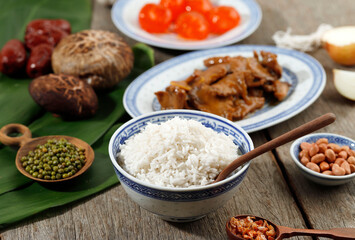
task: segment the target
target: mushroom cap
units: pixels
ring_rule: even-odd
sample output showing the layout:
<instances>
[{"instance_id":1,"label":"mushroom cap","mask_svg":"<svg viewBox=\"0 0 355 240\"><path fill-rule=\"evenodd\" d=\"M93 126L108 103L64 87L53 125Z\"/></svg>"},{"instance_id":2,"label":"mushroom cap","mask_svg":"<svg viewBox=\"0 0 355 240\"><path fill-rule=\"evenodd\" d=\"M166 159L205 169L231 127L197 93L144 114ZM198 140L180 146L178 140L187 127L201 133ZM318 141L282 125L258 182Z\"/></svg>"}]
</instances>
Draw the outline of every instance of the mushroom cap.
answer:
<instances>
[{"instance_id":1,"label":"mushroom cap","mask_svg":"<svg viewBox=\"0 0 355 240\"><path fill-rule=\"evenodd\" d=\"M98 108L98 99L96 93L90 85L84 81L76 77L62 74L49 74L38 77L32 80L29 86L29 92L35 102L46 110L64 117L77 118L84 118L92 116L95 114Z\"/></svg>"},{"instance_id":2,"label":"mushroom cap","mask_svg":"<svg viewBox=\"0 0 355 240\"><path fill-rule=\"evenodd\" d=\"M86 30L73 34L72 34L62 39L55 48L52 55L52 66L54 73L58 74L62 73L63 74L73 75L85 80L96 90L107 89L112 87L125 78L131 71L133 67L134 56L131 48L121 37L114 33L108 31L98 30Z\"/></svg>"}]
</instances>

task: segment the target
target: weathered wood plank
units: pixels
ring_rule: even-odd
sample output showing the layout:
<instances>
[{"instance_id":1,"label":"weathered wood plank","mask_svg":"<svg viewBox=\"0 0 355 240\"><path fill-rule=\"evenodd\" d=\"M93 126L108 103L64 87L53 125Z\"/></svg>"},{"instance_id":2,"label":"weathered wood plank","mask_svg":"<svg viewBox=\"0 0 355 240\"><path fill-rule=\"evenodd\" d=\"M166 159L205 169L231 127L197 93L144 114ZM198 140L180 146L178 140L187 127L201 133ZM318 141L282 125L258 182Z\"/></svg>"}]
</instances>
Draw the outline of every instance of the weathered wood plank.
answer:
<instances>
[{"instance_id":1,"label":"weathered wood plank","mask_svg":"<svg viewBox=\"0 0 355 240\"><path fill-rule=\"evenodd\" d=\"M325 229L336 227L355 227L355 180L349 183L338 187L329 187L321 186L307 180L302 176L290 157L289 150L291 143L277 149L277 153L282 163L285 167L290 183L312 227L316 228ZM334 68L347 69L335 63L330 59L323 48L311 53L324 67L327 75L327 82L326 87L320 98L306 110L288 121L278 125L269 129L269 135L273 138L300 125L301 124L327 112L334 112L337 117L336 122L317 132L328 132L340 134L355 139L355 103L342 97L334 88L332 70ZM333 26L351 25L355 25L355 5L353 1L322 1L321 3L317 1L286 1L290 4L290 8L282 7L283 11L280 13L287 22L287 25L293 27L296 34L307 34L313 31L320 23L327 23ZM265 5L273 6L272 1L268 1L263 3ZM354 67L346 68L355 71Z\"/></svg>"},{"instance_id":2,"label":"weathered wood plank","mask_svg":"<svg viewBox=\"0 0 355 240\"><path fill-rule=\"evenodd\" d=\"M222 208L193 223L183 224L169 223L161 220L141 208L129 199L120 184L102 193L70 205L50 210L29 219L11 227L1 234L2 239L133 239L226 239L224 224L233 215L246 213L262 216L269 219L278 224L299 228L307 227L301 215L303 210L307 219L313 227L321 228L338 227L354 227L355 191L353 183L336 188L320 187L307 181L297 172L288 152L289 144L278 149L277 154L280 160L286 169L287 176L290 180L291 190L299 200L302 210L299 210L298 206L290 191L272 154L267 153L254 160L245 179L236 195ZM291 1L277 0L267 1L257 0L263 9L263 20L258 30L239 44L273 44L271 37L276 30L285 30L288 26L292 27L296 34L307 34L314 31L321 22L329 23L335 26L355 24L353 0L343 0L339 1L325 0L309 1L305 0ZM329 111L334 111L338 117L336 123L326 128L326 131L339 133L351 137L355 136L355 122L350 120L355 116L354 103L346 100L337 94L331 80L331 68L338 67L329 59L324 50L321 49L311 54L324 65L328 77L327 86L321 98L305 111L288 121L270 129L268 133L273 138L317 116ZM112 23L110 15L110 9L95 3L92 28L97 29L104 29L119 33ZM155 48L155 58L158 63L184 52ZM256 146L266 142L263 132L250 134ZM132 46L136 41L122 35Z\"/></svg>"},{"instance_id":3,"label":"weathered wood plank","mask_svg":"<svg viewBox=\"0 0 355 240\"><path fill-rule=\"evenodd\" d=\"M277 223L297 227L305 227L302 217L274 160L271 153L267 153L254 160L237 194L228 202L226 206L198 221L191 223L180 224L163 221L140 207L128 198L121 185L119 185L92 198L79 202L73 206L66 206L62 208L50 210L40 215L23 222L3 233L3 239L129 239L226 239L224 225L229 218L238 214L253 214L265 217ZM251 135L255 144L259 145L266 141L260 132Z\"/></svg>"}]
</instances>

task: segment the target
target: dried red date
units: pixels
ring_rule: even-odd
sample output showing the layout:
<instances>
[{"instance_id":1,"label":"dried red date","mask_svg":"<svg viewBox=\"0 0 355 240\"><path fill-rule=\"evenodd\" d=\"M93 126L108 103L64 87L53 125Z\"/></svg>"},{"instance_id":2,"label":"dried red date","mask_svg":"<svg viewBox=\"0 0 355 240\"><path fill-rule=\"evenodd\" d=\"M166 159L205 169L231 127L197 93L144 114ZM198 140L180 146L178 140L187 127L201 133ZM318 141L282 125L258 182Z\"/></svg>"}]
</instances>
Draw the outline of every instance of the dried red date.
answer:
<instances>
[{"instance_id":1,"label":"dried red date","mask_svg":"<svg viewBox=\"0 0 355 240\"><path fill-rule=\"evenodd\" d=\"M41 44L36 46L32 49L32 50L29 58L27 64L26 71L29 77L34 78L51 72L51 57L53 49L52 45L46 44Z\"/></svg>"},{"instance_id":2,"label":"dried red date","mask_svg":"<svg viewBox=\"0 0 355 240\"><path fill-rule=\"evenodd\" d=\"M47 44L52 46L56 45L54 43L54 39L47 33L45 34L34 32L30 33L25 35L25 40L26 48L30 50L30 51L35 47L40 44Z\"/></svg>"},{"instance_id":3,"label":"dried red date","mask_svg":"<svg viewBox=\"0 0 355 240\"><path fill-rule=\"evenodd\" d=\"M45 19L37 19L28 23L28 26L27 24L25 34L27 34L43 30L45 28L49 28L51 24L50 24L49 20Z\"/></svg>"},{"instance_id":4,"label":"dried red date","mask_svg":"<svg viewBox=\"0 0 355 240\"><path fill-rule=\"evenodd\" d=\"M16 39L12 39L7 42L2 49L0 53L0 71L5 74L10 75L19 75L23 72L26 62L26 53L25 48L22 42Z\"/></svg>"},{"instance_id":5,"label":"dried red date","mask_svg":"<svg viewBox=\"0 0 355 240\"><path fill-rule=\"evenodd\" d=\"M54 20L50 20L52 24L53 25L59 28L65 32L69 34L71 33L71 26L69 22L65 20L61 19L58 19Z\"/></svg>"},{"instance_id":6,"label":"dried red date","mask_svg":"<svg viewBox=\"0 0 355 240\"><path fill-rule=\"evenodd\" d=\"M20 75L26 71L28 76L32 78L51 72L51 57L53 49L60 41L63 38L71 33L71 27L68 21L61 19L49 20L51 19L38 19L30 22L26 27L25 38L25 42L24 44L17 40L11 40L5 44L3 48L0 52L0 72L9 75ZM31 52L26 66L26 47Z\"/></svg>"},{"instance_id":7,"label":"dried red date","mask_svg":"<svg viewBox=\"0 0 355 240\"><path fill-rule=\"evenodd\" d=\"M57 45L61 39L70 34L70 26L69 22L60 19L56 20L38 19L32 21L27 25L25 35L25 44L28 49L31 49L40 44L45 43L53 46L53 47Z\"/></svg>"},{"instance_id":8,"label":"dried red date","mask_svg":"<svg viewBox=\"0 0 355 240\"><path fill-rule=\"evenodd\" d=\"M26 29L26 33L30 33L36 31L37 31L40 29L51 27L55 27L69 34L71 33L71 27L69 22L63 19L52 19L54 20L46 19L37 19L32 21L27 25Z\"/></svg>"}]
</instances>

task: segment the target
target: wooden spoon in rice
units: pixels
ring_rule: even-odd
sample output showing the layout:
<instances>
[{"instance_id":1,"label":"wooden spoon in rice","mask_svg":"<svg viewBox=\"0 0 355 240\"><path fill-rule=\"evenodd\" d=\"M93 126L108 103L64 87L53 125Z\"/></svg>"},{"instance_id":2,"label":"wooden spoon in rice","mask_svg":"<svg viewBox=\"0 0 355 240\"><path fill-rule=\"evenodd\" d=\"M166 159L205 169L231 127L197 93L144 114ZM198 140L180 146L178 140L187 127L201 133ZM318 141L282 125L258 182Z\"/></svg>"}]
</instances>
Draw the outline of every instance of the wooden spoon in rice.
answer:
<instances>
[{"instance_id":1,"label":"wooden spoon in rice","mask_svg":"<svg viewBox=\"0 0 355 240\"><path fill-rule=\"evenodd\" d=\"M223 171L219 174L214 182L218 182L225 179L230 174L236 169L240 166L249 161L262 154L266 152L274 149L280 146L305 135L311 133L332 123L335 121L336 117L333 113L328 113L321 116L290 131L264 144L241 156L228 165Z\"/></svg>"}]
</instances>

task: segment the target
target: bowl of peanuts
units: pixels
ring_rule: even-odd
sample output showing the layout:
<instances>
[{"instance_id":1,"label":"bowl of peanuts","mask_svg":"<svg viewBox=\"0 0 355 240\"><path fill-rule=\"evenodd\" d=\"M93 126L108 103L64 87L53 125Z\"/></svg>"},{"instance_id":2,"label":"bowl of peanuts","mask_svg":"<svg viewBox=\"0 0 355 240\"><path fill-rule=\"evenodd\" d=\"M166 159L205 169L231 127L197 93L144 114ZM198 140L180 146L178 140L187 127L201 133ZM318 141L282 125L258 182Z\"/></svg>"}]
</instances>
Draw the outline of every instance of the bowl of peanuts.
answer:
<instances>
[{"instance_id":1,"label":"bowl of peanuts","mask_svg":"<svg viewBox=\"0 0 355 240\"><path fill-rule=\"evenodd\" d=\"M333 186L343 184L353 180L355 177L355 141L344 136L328 133L316 133L314 134L310 134L300 138L293 142L290 149L290 153L294 161L304 175L309 179L319 184Z\"/></svg>"}]
</instances>

